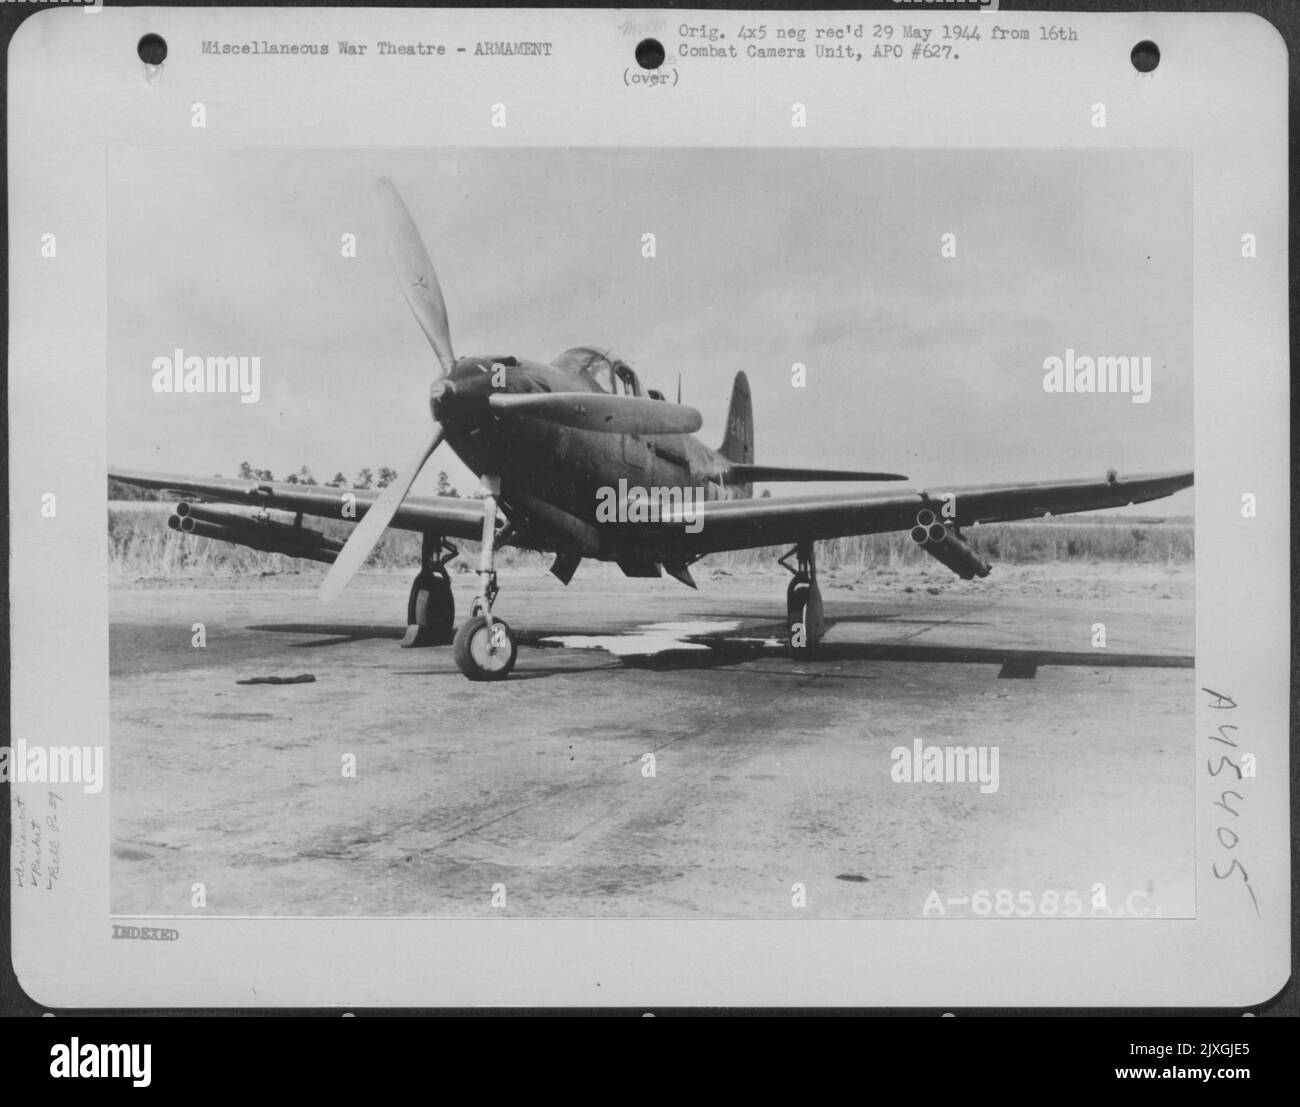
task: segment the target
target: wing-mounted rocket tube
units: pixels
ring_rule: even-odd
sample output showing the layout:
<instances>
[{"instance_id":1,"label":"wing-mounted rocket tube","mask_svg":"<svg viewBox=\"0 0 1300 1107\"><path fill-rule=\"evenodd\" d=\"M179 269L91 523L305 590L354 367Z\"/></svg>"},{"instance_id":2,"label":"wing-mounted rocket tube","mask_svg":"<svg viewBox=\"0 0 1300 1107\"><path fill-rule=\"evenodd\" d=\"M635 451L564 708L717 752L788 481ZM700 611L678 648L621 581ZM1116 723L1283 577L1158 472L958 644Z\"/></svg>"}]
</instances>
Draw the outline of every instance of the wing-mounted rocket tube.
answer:
<instances>
[{"instance_id":1,"label":"wing-mounted rocket tube","mask_svg":"<svg viewBox=\"0 0 1300 1107\"><path fill-rule=\"evenodd\" d=\"M924 510L918 514L917 525L912 528L911 537L921 548L965 580L989 575L992 567L976 554L971 547L946 526L936 520L932 512Z\"/></svg>"},{"instance_id":2,"label":"wing-mounted rocket tube","mask_svg":"<svg viewBox=\"0 0 1300 1107\"><path fill-rule=\"evenodd\" d=\"M258 550L329 563L333 562L343 543L316 531L291 524L253 518L236 510L182 502L168 521L169 527L190 534L246 546Z\"/></svg>"}]
</instances>

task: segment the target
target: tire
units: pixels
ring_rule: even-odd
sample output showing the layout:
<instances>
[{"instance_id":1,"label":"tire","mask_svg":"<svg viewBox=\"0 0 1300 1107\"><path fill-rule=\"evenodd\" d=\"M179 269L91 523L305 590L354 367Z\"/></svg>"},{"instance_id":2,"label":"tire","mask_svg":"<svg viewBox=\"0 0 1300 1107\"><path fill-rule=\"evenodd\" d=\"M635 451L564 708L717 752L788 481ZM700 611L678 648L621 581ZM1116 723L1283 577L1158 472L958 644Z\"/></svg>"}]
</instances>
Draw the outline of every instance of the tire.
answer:
<instances>
[{"instance_id":1,"label":"tire","mask_svg":"<svg viewBox=\"0 0 1300 1107\"><path fill-rule=\"evenodd\" d=\"M408 626L417 628L414 638L409 644L416 646L444 645L453 641L455 622L455 605L449 577L442 575L422 574L413 581L408 600Z\"/></svg>"},{"instance_id":2,"label":"tire","mask_svg":"<svg viewBox=\"0 0 1300 1107\"><path fill-rule=\"evenodd\" d=\"M517 655L517 646L509 626L502 620L493 617L490 632L486 616L476 615L467 620L457 631L454 641L454 655L457 666L468 679L475 681L495 681L505 679L513 669ZM497 644L493 645L489 637L497 637Z\"/></svg>"},{"instance_id":3,"label":"tire","mask_svg":"<svg viewBox=\"0 0 1300 1107\"><path fill-rule=\"evenodd\" d=\"M797 579L788 586L787 599L787 650L791 657L800 660L810 658L815 654L823 632L822 605L820 591L816 583ZM803 645L795 645L795 626L801 626L803 633Z\"/></svg>"}]
</instances>

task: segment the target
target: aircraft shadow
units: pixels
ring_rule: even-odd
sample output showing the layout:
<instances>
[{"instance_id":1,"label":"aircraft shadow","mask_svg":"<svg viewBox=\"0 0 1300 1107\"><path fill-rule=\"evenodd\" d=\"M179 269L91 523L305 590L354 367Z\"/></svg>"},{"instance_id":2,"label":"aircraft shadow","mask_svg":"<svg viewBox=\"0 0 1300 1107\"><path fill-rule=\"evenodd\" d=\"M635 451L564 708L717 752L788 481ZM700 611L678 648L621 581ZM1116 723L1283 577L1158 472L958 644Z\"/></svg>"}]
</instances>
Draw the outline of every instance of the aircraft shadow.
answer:
<instances>
[{"instance_id":1,"label":"aircraft shadow","mask_svg":"<svg viewBox=\"0 0 1300 1107\"><path fill-rule=\"evenodd\" d=\"M613 670L620 670L628 667L616 660L603 660L597 664L577 664L566 666L536 667L532 666L515 668L508 678L510 682L525 680L541 679L559 676L578 676ZM447 676L462 677L461 671L450 661L445 667L395 671L392 675L412 677ZM582 651L591 654L593 662L601 657L601 651Z\"/></svg>"},{"instance_id":2,"label":"aircraft shadow","mask_svg":"<svg viewBox=\"0 0 1300 1107\"><path fill-rule=\"evenodd\" d=\"M611 657L602 650L567 647L543 638L609 636L609 627L547 627L515 632L520 646L564 651L570 656L587 655L598 663L518 668L510 679L521 680L622 669L677 671L723 668L763 659L789 659L786 647L771 640L785 638L784 623L770 623L727 634L682 635L682 647ZM1040 667L1121 668L1194 668L1196 658L1189 654L1048 650L1042 649L929 644L912 641L890 642L841 642L824 641L809 664L844 662L900 662L946 664L983 664L999 667L999 678L1032 679ZM328 636L291 644L294 648L311 649L370 639L401 640L405 628L370 624L283 623L250 625L247 629L266 632ZM402 670L402 676L457 675L457 670L445 645L431 650L447 650L447 663L426 669ZM864 616L827 619L827 630L839 623L883 622L893 617ZM894 620L895 624L929 623L925 620ZM406 656L415 657L426 651L413 651Z\"/></svg>"},{"instance_id":3,"label":"aircraft shadow","mask_svg":"<svg viewBox=\"0 0 1300 1107\"><path fill-rule=\"evenodd\" d=\"M404 637L405 627L363 624L287 623L249 625L245 629L263 632L329 636L309 641L288 643L291 648L312 649L372 639L385 639L399 641ZM607 659L602 651L589 651L593 660L600 659L600 664L538 667L517 670L511 675L510 680L525 680L624 668L618 659ZM395 671L396 676L461 676L460 671L451 659L449 644L401 652L403 658L417 658L422 656L447 657L447 664L435 667ZM538 641L552 632L540 631L517 637L520 645L538 645ZM554 633L573 633L568 629ZM598 629L583 633L597 634Z\"/></svg>"},{"instance_id":4,"label":"aircraft shadow","mask_svg":"<svg viewBox=\"0 0 1300 1107\"><path fill-rule=\"evenodd\" d=\"M983 664L998 667L1000 677L1008 679L1032 679L1040 667L1121 668L1195 668L1195 656L1184 654L1053 650L926 644L912 642L862 643L823 642L809 664L862 661L950 664ZM717 668L760 659L789 659L785 646L752 639L784 636L783 624L750 628L742 635L683 635L684 648L644 654L624 654L618 660L621 667L656 670L684 670ZM520 636L521 644L550 647L554 644L537 641L546 634ZM827 620L828 630L841 620ZM688 648L703 645L708 651Z\"/></svg>"},{"instance_id":5,"label":"aircraft shadow","mask_svg":"<svg viewBox=\"0 0 1300 1107\"><path fill-rule=\"evenodd\" d=\"M264 624L250 625L245 629L257 631L328 636L319 640L290 643L292 648L310 649L372 639L386 639L401 640L406 632L404 627L396 628L390 625L299 623L285 624Z\"/></svg>"},{"instance_id":6,"label":"aircraft shadow","mask_svg":"<svg viewBox=\"0 0 1300 1107\"><path fill-rule=\"evenodd\" d=\"M934 618L905 617L901 612L882 612L869 614L837 615L827 618L827 625L842 624L888 624L894 626L937 626L953 622L952 617ZM702 619L735 620L752 620L755 616L753 612L735 613L707 611L698 616ZM783 621L750 626L745 633L778 635L785 633ZM987 626L992 624L963 617L960 625L971 627Z\"/></svg>"},{"instance_id":7,"label":"aircraft shadow","mask_svg":"<svg viewBox=\"0 0 1300 1107\"><path fill-rule=\"evenodd\" d=\"M1102 652L1098 651L1080 652L992 647L945 646L908 643L823 643L818 652L818 658L828 660L869 660L971 664L989 664L1030 669L1047 666L1095 668L1109 667L1174 668L1195 668L1195 659L1193 655Z\"/></svg>"},{"instance_id":8,"label":"aircraft shadow","mask_svg":"<svg viewBox=\"0 0 1300 1107\"><path fill-rule=\"evenodd\" d=\"M939 626L953 622L952 616L941 618L926 618L904 617L898 614L865 614L863 615L839 615L827 618L827 625L844 624L866 624L887 623L892 626ZM986 621L980 621L963 617L959 620L963 627L977 627L993 625Z\"/></svg>"}]
</instances>

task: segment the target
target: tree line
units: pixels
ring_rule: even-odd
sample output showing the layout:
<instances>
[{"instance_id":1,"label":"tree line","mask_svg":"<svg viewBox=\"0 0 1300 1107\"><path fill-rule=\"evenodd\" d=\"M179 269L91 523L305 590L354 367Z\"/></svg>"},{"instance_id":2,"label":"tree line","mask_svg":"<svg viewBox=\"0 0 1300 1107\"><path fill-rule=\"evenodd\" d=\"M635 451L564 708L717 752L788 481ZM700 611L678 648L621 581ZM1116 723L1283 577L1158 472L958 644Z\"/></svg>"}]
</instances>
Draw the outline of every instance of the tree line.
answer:
<instances>
[{"instance_id":1,"label":"tree line","mask_svg":"<svg viewBox=\"0 0 1300 1107\"><path fill-rule=\"evenodd\" d=\"M384 489L398 478L394 469L383 465L377 471L368 467L361 469L352 481L341 471L325 483L318 481L306 465L281 478L277 478L270 469L254 467L249 461L242 461L237 470L240 479L273 482L279 480L284 483L311 486L350 488L359 490ZM108 499L112 501L157 501L176 498L155 490L141 488L110 478L108 482ZM461 499L461 494L451 483L446 471L440 471L437 476L436 495ZM216 474L216 479L221 479L222 474Z\"/></svg>"}]
</instances>

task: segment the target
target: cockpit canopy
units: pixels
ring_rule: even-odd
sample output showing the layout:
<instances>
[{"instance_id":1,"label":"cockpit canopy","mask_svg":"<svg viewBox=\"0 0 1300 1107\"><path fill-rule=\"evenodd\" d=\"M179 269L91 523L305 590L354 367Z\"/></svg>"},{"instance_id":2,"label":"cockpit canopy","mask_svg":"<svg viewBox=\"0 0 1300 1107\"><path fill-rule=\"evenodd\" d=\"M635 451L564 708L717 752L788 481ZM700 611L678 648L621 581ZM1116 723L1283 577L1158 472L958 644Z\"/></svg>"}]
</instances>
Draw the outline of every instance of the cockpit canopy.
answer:
<instances>
[{"instance_id":1,"label":"cockpit canopy","mask_svg":"<svg viewBox=\"0 0 1300 1107\"><path fill-rule=\"evenodd\" d=\"M567 350L552 361L551 366L574 374L605 393L630 396L639 396L643 395L637 375L627 364L616 358L609 356L608 352L586 347L578 347Z\"/></svg>"}]
</instances>

